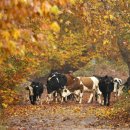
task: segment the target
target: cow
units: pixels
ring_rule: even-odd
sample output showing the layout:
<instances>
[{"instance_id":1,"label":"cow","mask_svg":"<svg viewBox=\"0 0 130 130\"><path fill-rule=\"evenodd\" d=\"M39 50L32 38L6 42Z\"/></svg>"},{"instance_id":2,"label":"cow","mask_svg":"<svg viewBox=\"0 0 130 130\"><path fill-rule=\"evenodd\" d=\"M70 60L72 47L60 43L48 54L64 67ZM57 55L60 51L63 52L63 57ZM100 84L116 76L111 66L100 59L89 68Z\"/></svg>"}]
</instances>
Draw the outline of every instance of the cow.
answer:
<instances>
[{"instance_id":1,"label":"cow","mask_svg":"<svg viewBox=\"0 0 130 130\"><path fill-rule=\"evenodd\" d=\"M126 82L120 86L118 92L118 96L120 96L125 90L127 93L130 89L130 77L128 77Z\"/></svg>"},{"instance_id":2,"label":"cow","mask_svg":"<svg viewBox=\"0 0 130 130\"><path fill-rule=\"evenodd\" d=\"M122 90L120 88L122 85L122 80L118 78L114 78L114 91L113 89L114 95L115 97L120 96L120 92L118 91Z\"/></svg>"},{"instance_id":3,"label":"cow","mask_svg":"<svg viewBox=\"0 0 130 130\"><path fill-rule=\"evenodd\" d=\"M47 86L46 84L47 90L47 101L49 104L51 100L52 101L54 99L53 96L55 93L55 99L57 103L57 98L59 93L60 95L61 90L63 89L67 82L67 80L66 76L62 74L57 72L54 72L50 74L47 79Z\"/></svg>"},{"instance_id":4,"label":"cow","mask_svg":"<svg viewBox=\"0 0 130 130\"><path fill-rule=\"evenodd\" d=\"M128 77L126 82L124 84L124 88L125 86L126 91L130 90L130 77Z\"/></svg>"},{"instance_id":5,"label":"cow","mask_svg":"<svg viewBox=\"0 0 130 130\"><path fill-rule=\"evenodd\" d=\"M82 103L83 95L84 92L90 92L90 96L88 102L89 103L91 103L93 98L94 98L95 94L96 91L100 97L101 94L101 93L98 87L99 81L96 77L92 76L94 77L77 77L73 80L73 84L72 84L68 86L67 85L65 89L63 89L62 96L63 97L69 96L68 95L73 93L75 95L76 99L79 103ZM98 102L101 103L101 101ZM100 99L102 98L98 98Z\"/></svg>"},{"instance_id":6,"label":"cow","mask_svg":"<svg viewBox=\"0 0 130 130\"><path fill-rule=\"evenodd\" d=\"M68 99L74 99L74 94L72 93L68 90L67 90L66 86L71 86L74 82L76 77L73 75L72 71L70 71L66 74L63 74L66 76L67 80L67 82L64 89L63 89L61 93L63 93L64 90L65 94L64 92L65 95L64 96L62 95L61 94L62 98L61 102L63 102L64 97L66 102Z\"/></svg>"},{"instance_id":7,"label":"cow","mask_svg":"<svg viewBox=\"0 0 130 130\"><path fill-rule=\"evenodd\" d=\"M36 103L36 101L40 101L40 105L41 103L42 105L41 96L44 90L44 87L42 83L38 82L36 82L32 81L32 83L25 89L29 90L29 97L31 104L35 105Z\"/></svg>"},{"instance_id":8,"label":"cow","mask_svg":"<svg viewBox=\"0 0 130 130\"><path fill-rule=\"evenodd\" d=\"M104 100L104 105L105 105L109 106L110 104L110 99L111 93L114 89L114 84L113 80L114 82L113 77L109 76L105 75L107 76L99 77L98 76L99 82L99 89L102 93Z\"/></svg>"}]
</instances>

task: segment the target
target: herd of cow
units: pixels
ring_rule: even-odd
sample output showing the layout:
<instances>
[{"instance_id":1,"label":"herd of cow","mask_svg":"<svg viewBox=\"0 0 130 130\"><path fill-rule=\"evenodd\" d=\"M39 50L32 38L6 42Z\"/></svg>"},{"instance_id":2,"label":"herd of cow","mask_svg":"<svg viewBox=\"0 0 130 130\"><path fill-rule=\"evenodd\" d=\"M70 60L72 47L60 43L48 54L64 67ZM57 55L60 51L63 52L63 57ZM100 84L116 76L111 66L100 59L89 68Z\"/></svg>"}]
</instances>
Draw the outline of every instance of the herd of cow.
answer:
<instances>
[{"instance_id":1,"label":"herd of cow","mask_svg":"<svg viewBox=\"0 0 130 130\"><path fill-rule=\"evenodd\" d=\"M41 100L41 96L44 90L47 89L47 100L45 100L49 103L55 100L56 102L60 101L61 103L65 101L66 102L71 99L77 102L82 103L83 96L84 92L86 92L90 93L90 96L87 102L90 103L94 100L98 102L100 104L109 106L110 104L110 97L112 92L114 93L115 97L116 97L120 96L123 91L123 88L125 88L127 83L127 82L123 84L121 79L117 78L114 78L110 76L101 76L83 77L82 76L76 77L72 75L74 74L70 73L66 74L62 74L57 72L52 72L48 77L46 81L46 84L40 83L42 82L32 81L31 83L27 88L29 91L29 97L31 104L36 104L38 100L39 101L43 101ZM103 101L102 99L103 96Z\"/></svg>"}]
</instances>

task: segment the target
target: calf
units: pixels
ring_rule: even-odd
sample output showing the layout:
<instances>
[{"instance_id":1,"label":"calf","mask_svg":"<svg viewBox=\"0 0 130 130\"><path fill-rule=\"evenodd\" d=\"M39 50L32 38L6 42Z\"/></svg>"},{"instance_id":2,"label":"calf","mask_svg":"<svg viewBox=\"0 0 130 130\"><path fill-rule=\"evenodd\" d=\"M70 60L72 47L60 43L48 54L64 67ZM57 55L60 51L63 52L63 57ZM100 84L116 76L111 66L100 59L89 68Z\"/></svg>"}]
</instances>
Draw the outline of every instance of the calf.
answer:
<instances>
[{"instance_id":1,"label":"calf","mask_svg":"<svg viewBox=\"0 0 130 130\"><path fill-rule=\"evenodd\" d=\"M73 80L73 84L68 86L66 86L66 90L67 89L70 91L65 90L67 91L63 91L62 96L65 97L67 95L69 95L69 93L74 93L72 94L76 95L76 99L80 102L78 103L82 103L83 93L86 91L91 93L90 96L89 101L88 99L88 103L91 103L94 96L95 96L95 92L96 92L100 95L101 95L101 91L100 93L98 86L99 80L95 77L78 77ZM101 101L98 102L101 103Z\"/></svg>"},{"instance_id":2,"label":"calf","mask_svg":"<svg viewBox=\"0 0 130 130\"><path fill-rule=\"evenodd\" d=\"M102 93L104 100L104 105L105 105L109 106L110 104L110 99L111 93L114 89L114 85L113 78L109 76L106 76L102 77L98 77L99 79L99 89Z\"/></svg>"},{"instance_id":3,"label":"calf","mask_svg":"<svg viewBox=\"0 0 130 130\"><path fill-rule=\"evenodd\" d=\"M36 104L36 101L40 101L42 105L41 98L41 96L44 90L44 88L42 84L43 83L37 82L32 81L34 82L30 83L32 84L27 87L27 88L29 91L29 97L31 104L34 104L32 105Z\"/></svg>"}]
</instances>

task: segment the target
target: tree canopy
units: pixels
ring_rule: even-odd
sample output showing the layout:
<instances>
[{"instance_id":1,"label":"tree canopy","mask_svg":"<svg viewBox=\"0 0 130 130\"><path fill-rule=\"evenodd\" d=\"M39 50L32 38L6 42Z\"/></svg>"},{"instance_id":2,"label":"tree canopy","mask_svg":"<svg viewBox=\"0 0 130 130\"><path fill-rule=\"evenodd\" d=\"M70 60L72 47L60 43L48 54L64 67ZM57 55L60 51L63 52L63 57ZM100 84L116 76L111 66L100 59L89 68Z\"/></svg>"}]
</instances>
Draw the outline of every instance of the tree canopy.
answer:
<instances>
[{"instance_id":1,"label":"tree canopy","mask_svg":"<svg viewBox=\"0 0 130 130\"><path fill-rule=\"evenodd\" d=\"M35 74L42 75L47 73L52 68L61 69L67 66L74 68L79 68L86 64L94 58L99 58L104 57L108 59L113 59L119 61L122 55L124 60L127 64L130 70L130 27L130 1L128 0L62 0L1 0L0 3L0 46L0 93L4 93L2 91L8 89L13 92L13 88L24 81L30 76ZM0 101L1 99L6 105L6 98L1 97Z\"/></svg>"}]
</instances>

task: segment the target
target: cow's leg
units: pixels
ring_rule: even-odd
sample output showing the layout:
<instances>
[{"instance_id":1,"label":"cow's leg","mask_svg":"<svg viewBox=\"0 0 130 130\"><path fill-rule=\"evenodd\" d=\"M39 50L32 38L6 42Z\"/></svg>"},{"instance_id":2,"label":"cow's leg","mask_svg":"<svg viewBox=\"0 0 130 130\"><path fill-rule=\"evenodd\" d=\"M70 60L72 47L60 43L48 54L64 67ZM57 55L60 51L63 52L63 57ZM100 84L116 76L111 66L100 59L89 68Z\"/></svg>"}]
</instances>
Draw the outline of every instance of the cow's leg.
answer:
<instances>
[{"instance_id":1,"label":"cow's leg","mask_svg":"<svg viewBox=\"0 0 130 130\"><path fill-rule=\"evenodd\" d=\"M40 97L40 105L42 105L42 99Z\"/></svg>"},{"instance_id":2,"label":"cow's leg","mask_svg":"<svg viewBox=\"0 0 130 130\"><path fill-rule=\"evenodd\" d=\"M102 98L101 100L102 95L100 94L97 95L97 100L99 104L102 104Z\"/></svg>"},{"instance_id":3,"label":"cow's leg","mask_svg":"<svg viewBox=\"0 0 130 130\"><path fill-rule=\"evenodd\" d=\"M107 96L106 92L105 94L103 94L104 101L104 105L106 105Z\"/></svg>"},{"instance_id":4,"label":"cow's leg","mask_svg":"<svg viewBox=\"0 0 130 130\"><path fill-rule=\"evenodd\" d=\"M97 95L97 100L99 104L102 104L102 93L99 89L99 88L98 86L96 91Z\"/></svg>"},{"instance_id":5,"label":"cow's leg","mask_svg":"<svg viewBox=\"0 0 130 130\"><path fill-rule=\"evenodd\" d=\"M55 92L55 102L58 103L58 92Z\"/></svg>"},{"instance_id":6,"label":"cow's leg","mask_svg":"<svg viewBox=\"0 0 130 130\"><path fill-rule=\"evenodd\" d=\"M63 95L61 98L61 103L63 103L64 99Z\"/></svg>"},{"instance_id":7,"label":"cow's leg","mask_svg":"<svg viewBox=\"0 0 130 130\"><path fill-rule=\"evenodd\" d=\"M50 101L52 101L52 94L50 93L51 94L47 94L47 99L46 101L49 105Z\"/></svg>"},{"instance_id":8,"label":"cow's leg","mask_svg":"<svg viewBox=\"0 0 130 130\"><path fill-rule=\"evenodd\" d=\"M40 94L38 97L38 101L41 106L42 104L42 99Z\"/></svg>"},{"instance_id":9,"label":"cow's leg","mask_svg":"<svg viewBox=\"0 0 130 130\"><path fill-rule=\"evenodd\" d=\"M95 101L97 101L97 94L95 90L94 89L93 94L92 102Z\"/></svg>"},{"instance_id":10,"label":"cow's leg","mask_svg":"<svg viewBox=\"0 0 130 130\"><path fill-rule=\"evenodd\" d=\"M65 102L63 101L67 102L67 96L65 97L62 96L61 99L61 103Z\"/></svg>"},{"instance_id":11,"label":"cow's leg","mask_svg":"<svg viewBox=\"0 0 130 130\"><path fill-rule=\"evenodd\" d=\"M77 102L79 102L79 95L74 94L74 100Z\"/></svg>"},{"instance_id":12,"label":"cow's leg","mask_svg":"<svg viewBox=\"0 0 130 130\"><path fill-rule=\"evenodd\" d=\"M79 95L79 102L81 105L83 97L83 93L82 91Z\"/></svg>"},{"instance_id":13,"label":"cow's leg","mask_svg":"<svg viewBox=\"0 0 130 130\"><path fill-rule=\"evenodd\" d=\"M110 104L110 99L111 93L109 92L107 96L108 102L107 101L107 106L111 105Z\"/></svg>"},{"instance_id":14,"label":"cow's leg","mask_svg":"<svg viewBox=\"0 0 130 130\"><path fill-rule=\"evenodd\" d=\"M49 104L49 96L47 94L46 102Z\"/></svg>"},{"instance_id":15,"label":"cow's leg","mask_svg":"<svg viewBox=\"0 0 130 130\"><path fill-rule=\"evenodd\" d=\"M31 104L35 105L33 104L35 104L34 100L34 96L33 95L29 96L29 97Z\"/></svg>"},{"instance_id":16,"label":"cow's leg","mask_svg":"<svg viewBox=\"0 0 130 130\"><path fill-rule=\"evenodd\" d=\"M67 102L67 95L65 98L65 102Z\"/></svg>"},{"instance_id":17,"label":"cow's leg","mask_svg":"<svg viewBox=\"0 0 130 130\"><path fill-rule=\"evenodd\" d=\"M94 93L91 93L89 98L88 103L91 103L94 95L92 94Z\"/></svg>"},{"instance_id":18,"label":"cow's leg","mask_svg":"<svg viewBox=\"0 0 130 130\"><path fill-rule=\"evenodd\" d=\"M38 96L38 101L37 99L38 105L42 105L42 102L41 97Z\"/></svg>"},{"instance_id":19,"label":"cow's leg","mask_svg":"<svg viewBox=\"0 0 130 130\"><path fill-rule=\"evenodd\" d=\"M115 94L113 94L114 96L115 101L117 97L117 92L112 92Z\"/></svg>"}]
</instances>

